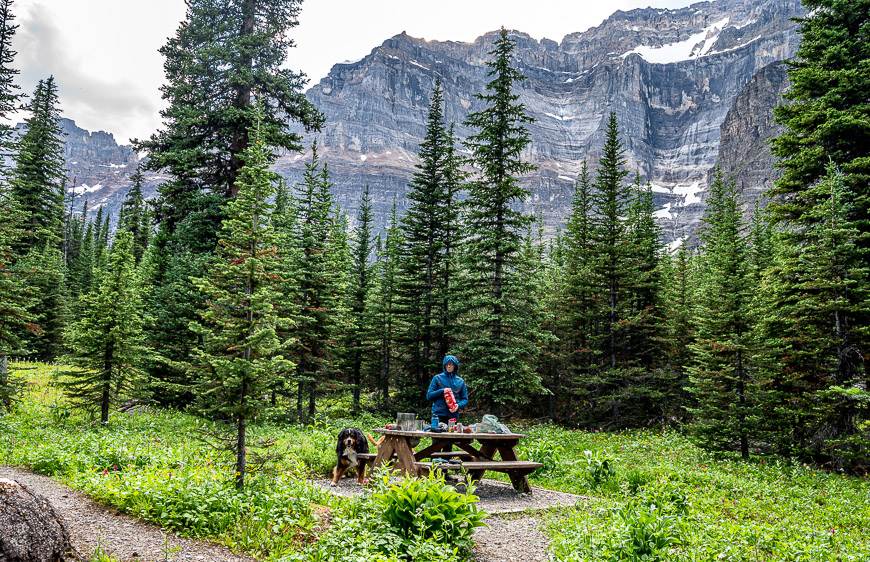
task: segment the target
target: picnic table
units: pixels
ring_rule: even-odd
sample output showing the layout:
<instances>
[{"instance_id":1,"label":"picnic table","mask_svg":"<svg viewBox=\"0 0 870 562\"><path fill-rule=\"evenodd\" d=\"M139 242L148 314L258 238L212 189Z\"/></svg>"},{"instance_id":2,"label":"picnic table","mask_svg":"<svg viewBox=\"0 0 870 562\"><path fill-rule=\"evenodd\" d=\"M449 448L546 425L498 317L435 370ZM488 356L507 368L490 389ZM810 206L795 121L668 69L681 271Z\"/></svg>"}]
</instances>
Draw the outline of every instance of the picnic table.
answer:
<instances>
[{"instance_id":1,"label":"picnic table","mask_svg":"<svg viewBox=\"0 0 870 562\"><path fill-rule=\"evenodd\" d=\"M395 467L406 475L418 476L425 473L432 468L431 459L447 459L454 458L460 460L462 464L444 463L436 465L440 470L465 469L473 480L479 480L486 471L502 472L508 475L516 491L527 493L531 491L527 477L529 473L542 466L540 463L518 460L515 450L516 445L526 435L518 434L432 432L407 430L395 430L379 428L373 431L384 436L373 462L373 468L382 465L395 457ZM415 447L424 439L431 439L431 444L415 451ZM423 461L430 458L430 462Z\"/></svg>"}]
</instances>

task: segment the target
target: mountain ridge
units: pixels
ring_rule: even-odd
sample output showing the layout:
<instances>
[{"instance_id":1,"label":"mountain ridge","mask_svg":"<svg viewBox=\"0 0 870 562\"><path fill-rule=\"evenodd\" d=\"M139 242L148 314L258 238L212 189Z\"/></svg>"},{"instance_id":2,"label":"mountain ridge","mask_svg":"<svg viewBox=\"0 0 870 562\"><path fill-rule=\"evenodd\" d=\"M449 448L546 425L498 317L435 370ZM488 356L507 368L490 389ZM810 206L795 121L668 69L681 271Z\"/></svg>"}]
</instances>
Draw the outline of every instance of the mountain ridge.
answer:
<instances>
[{"instance_id":1,"label":"mountain ridge","mask_svg":"<svg viewBox=\"0 0 870 562\"><path fill-rule=\"evenodd\" d=\"M762 68L793 55L798 41L794 17L802 14L799 0L714 0L672 10L647 8L616 12L597 26L564 36L561 42L513 31L517 66L528 78L517 90L536 122L530 126L533 141L527 156L539 169L522 180L532 193L524 209L541 216L550 233L563 224L569 208L572 186L582 159L588 159L593 168L603 141L603 124L610 110L618 112L629 170L638 172L653 184L659 221L664 231L664 241L675 247L695 230L702 213L708 171L718 161L722 126L736 99ZM457 123L460 139L470 134L462 124L467 113L480 108L475 93L482 91L486 80L484 65L495 31L486 32L471 42L428 40L400 33L385 40L359 61L334 64L328 75L310 87L306 94L328 117L321 134L307 136L307 142L316 138L333 174L336 200L352 215L364 185L370 185L377 223L383 227L394 197L402 211L407 182L414 170L416 148L423 135L430 92L437 77L444 86L446 120ZM309 153L280 155L275 169L292 181L298 181ZM97 205L119 206L125 186L123 179L106 179L115 183L89 196ZM152 196L160 176L149 175L145 195ZM649 62L667 57L675 60L663 63ZM94 172L90 181L102 181Z\"/></svg>"}]
</instances>

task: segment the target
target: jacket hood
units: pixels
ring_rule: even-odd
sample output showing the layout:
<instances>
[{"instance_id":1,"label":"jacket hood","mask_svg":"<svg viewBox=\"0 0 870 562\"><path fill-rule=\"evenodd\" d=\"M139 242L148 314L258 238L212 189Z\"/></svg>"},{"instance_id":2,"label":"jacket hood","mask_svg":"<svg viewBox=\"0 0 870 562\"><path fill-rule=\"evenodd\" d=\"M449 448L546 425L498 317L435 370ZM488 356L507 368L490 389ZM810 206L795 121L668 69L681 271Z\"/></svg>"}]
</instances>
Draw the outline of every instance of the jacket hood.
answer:
<instances>
[{"instance_id":1,"label":"jacket hood","mask_svg":"<svg viewBox=\"0 0 870 562\"><path fill-rule=\"evenodd\" d=\"M450 355L446 355L442 362L442 366L445 374L447 373L446 369L447 363L451 363L455 366L452 375L458 375L459 371L460 363L457 357Z\"/></svg>"}]
</instances>

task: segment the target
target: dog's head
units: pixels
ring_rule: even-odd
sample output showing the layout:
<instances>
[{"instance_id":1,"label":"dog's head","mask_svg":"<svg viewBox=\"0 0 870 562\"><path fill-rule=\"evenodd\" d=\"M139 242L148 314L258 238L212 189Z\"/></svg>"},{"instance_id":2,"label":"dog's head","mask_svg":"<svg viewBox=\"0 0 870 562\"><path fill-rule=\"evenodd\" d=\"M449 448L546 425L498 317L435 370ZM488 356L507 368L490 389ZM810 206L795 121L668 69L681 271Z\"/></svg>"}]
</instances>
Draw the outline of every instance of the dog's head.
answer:
<instances>
[{"instance_id":1,"label":"dog's head","mask_svg":"<svg viewBox=\"0 0 870 562\"><path fill-rule=\"evenodd\" d=\"M365 435L359 429L353 428L348 428L341 431L338 437L337 450L338 457L341 457L344 451L349 448L359 453L368 453L368 444Z\"/></svg>"}]
</instances>

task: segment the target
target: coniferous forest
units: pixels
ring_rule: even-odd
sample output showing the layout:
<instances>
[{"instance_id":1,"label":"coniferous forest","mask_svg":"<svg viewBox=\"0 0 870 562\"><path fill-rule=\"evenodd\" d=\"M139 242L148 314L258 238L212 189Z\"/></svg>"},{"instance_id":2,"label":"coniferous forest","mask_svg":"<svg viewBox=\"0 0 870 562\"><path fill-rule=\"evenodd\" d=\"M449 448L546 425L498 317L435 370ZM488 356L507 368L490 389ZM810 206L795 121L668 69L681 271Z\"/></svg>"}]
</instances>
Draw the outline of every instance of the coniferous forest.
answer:
<instances>
[{"instance_id":1,"label":"coniferous forest","mask_svg":"<svg viewBox=\"0 0 870 562\"><path fill-rule=\"evenodd\" d=\"M305 76L287 65L302 0L188 0L186 18L160 50L164 63L162 127L134 145L145 157L117 217L87 211L67 191L57 82L48 75L29 93L16 87L15 3L0 0L0 356L0 408L11 417L28 402L28 371L11 367L21 360L55 364L48 382L64 403L105 429L128 423L115 417L117 409L145 407L209 422L204 438L232 456L232 487L255 487L274 448L259 427L320 427L324 419L389 418L399 410L428 416L427 385L446 354L459 356L474 412L560 432L656 431L663 441L685 439L711 457L789 463L859 476L870 469L870 115L870 8L865 1L807 0L798 53L788 64L789 88L774 115L781 131L772 144L779 176L761 207L745 209L733 178L717 171L706 195L704 216L696 236L672 252L662 243L649 180L626 164L626 140L615 112L608 115L599 158L580 162L567 222L551 236L537 217L522 211L528 188L531 115L516 91L525 78L515 65L512 35L502 28L488 55L488 84L477 94L481 109L467 114L462 123L474 133L461 139L446 116L441 82L430 92L426 128L402 213L395 201L387 229L377 229L366 184L353 210L335 203L328 159L315 140L326 118L304 95ZM291 151L307 155L303 181L290 182L272 170L277 156ZM143 172L166 174L156 199L143 198ZM562 538L559 559L665 560L673 558L572 557ZM559 459L567 446L552 442L537 452L542 458ZM21 135L7 122L20 107L28 115ZM592 455L583 460L606 482L610 470ZM736 559L821 559L809 556ZM249 545L233 547L266 556Z\"/></svg>"}]
</instances>

